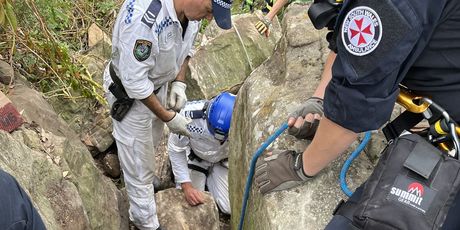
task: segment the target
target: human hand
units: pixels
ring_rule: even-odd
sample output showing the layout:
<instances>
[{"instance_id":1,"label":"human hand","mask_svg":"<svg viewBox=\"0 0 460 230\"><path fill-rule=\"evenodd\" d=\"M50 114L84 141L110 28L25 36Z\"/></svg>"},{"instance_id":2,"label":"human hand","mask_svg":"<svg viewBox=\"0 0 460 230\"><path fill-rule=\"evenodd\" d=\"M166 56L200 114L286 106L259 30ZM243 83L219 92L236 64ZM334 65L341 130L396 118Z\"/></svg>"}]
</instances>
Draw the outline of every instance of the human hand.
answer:
<instances>
[{"instance_id":1,"label":"human hand","mask_svg":"<svg viewBox=\"0 0 460 230\"><path fill-rule=\"evenodd\" d=\"M302 157L303 153L298 153L288 150L286 150L280 153L272 155L258 160L256 164L255 175L255 181L261 193L264 194L274 191L278 191L283 190L297 186L312 178L306 175L303 170L303 164Z\"/></svg>"},{"instance_id":2,"label":"human hand","mask_svg":"<svg viewBox=\"0 0 460 230\"><path fill-rule=\"evenodd\" d=\"M166 122L166 124L172 133L175 133L179 135L183 135L189 137L190 137L190 133L187 128L187 125L191 123L193 121L189 118L184 116L179 113L176 112L174 116L170 121Z\"/></svg>"},{"instance_id":3,"label":"human hand","mask_svg":"<svg viewBox=\"0 0 460 230\"><path fill-rule=\"evenodd\" d=\"M323 115L323 99L316 97L311 97L293 113L288 116L288 127L289 125L288 133L294 136L299 139L311 139L313 138L319 124L319 121Z\"/></svg>"},{"instance_id":4,"label":"human hand","mask_svg":"<svg viewBox=\"0 0 460 230\"><path fill-rule=\"evenodd\" d=\"M264 16L263 18L258 21L255 25L255 26L257 30L261 35L266 35L264 36L268 37L270 33L271 22L268 18Z\"/></svg>"},{"instance_id":5,"label":"human hand","mask_svg":"<svg viewBox=\"0 0 460 230\"><path fill-rule=\"evenodd\" d=\"M169 100L169 107L173 110L177 112L179 112L184 106L187 100L187 98L185 92L187 86L184 82L178 81L173 81L171 85L171 90Z\"/></svg>"},{"instance_id":6,"label":"human hand","mask_svg":"<svg viewBox=\"0 0 460 230\"><path fill-rule=\"evenodd\" d=\"M190 182L184 182L186 183L182 183L181 186L185 196L185 198L189 204L193 206L198 205L204 203L204 200L202 192L194 188Z\"/></svg>"}]
</instances>

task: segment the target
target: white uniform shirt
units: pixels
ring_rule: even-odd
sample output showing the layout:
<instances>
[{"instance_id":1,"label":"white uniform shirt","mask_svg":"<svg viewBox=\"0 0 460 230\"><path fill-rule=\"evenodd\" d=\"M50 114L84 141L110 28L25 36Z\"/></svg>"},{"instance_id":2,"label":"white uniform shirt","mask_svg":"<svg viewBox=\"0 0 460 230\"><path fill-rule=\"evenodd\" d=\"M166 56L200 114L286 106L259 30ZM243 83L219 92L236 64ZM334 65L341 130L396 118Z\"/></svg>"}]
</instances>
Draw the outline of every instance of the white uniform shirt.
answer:
<instances>
[{"instance_id":1,"label":"white uniform shirt","mask_svg":"<svg viewBox=\"0 0 460 230\"><path fill-rule=\"evenodd\" d=\"M177 183L191 182L188 167L188 155L190 152L190 148L200 158L210 163L216 163L224 159L228 158L228 140L221 144L221 142L213 137L210 133L207 127L207 123L205 119L200 118L192 120L188 127L192 137L181 136L176 134L170 134L168 145L169 156L172 164L172 167L175 177ZM186 111L200 110L203 108L206 101L191 101L186 103L185 107L181 110L181 114L187 116Z\"/></svg>"},{"instance_id":2,"label":"white uniform shirt","mask_svg":"<svg viewBox=\"0 0 460 230\"><path fill-rule=\"evenodd\" d=\"M200 25L199 21L189 21L184 37L182 37L183 30L180 22L177 17L172 0L130 0L125 2L120 11L114 26L112 42L112 61L115 71L122 82L127 93L130 98L139 99L144 99L151 95L153 91L159 88L168 82L174 80L187 55L191 55L191 50ZM150 54L145 60L141 61L137 60L134 54L134 49L138 40L143 40L151 43L151 49ZM108 85L103 87L108 89ZM107 82L111 83L111 79Z\"/></svg>"}]
</instances>

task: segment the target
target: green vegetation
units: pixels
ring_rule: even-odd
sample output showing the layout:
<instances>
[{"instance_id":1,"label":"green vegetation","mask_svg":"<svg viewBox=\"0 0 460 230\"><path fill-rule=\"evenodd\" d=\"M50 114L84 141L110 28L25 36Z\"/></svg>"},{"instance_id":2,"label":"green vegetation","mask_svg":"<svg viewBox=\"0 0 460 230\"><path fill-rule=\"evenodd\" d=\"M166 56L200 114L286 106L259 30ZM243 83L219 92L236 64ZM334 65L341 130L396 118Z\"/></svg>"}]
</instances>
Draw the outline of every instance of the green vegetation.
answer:
<instances>
[{"instance_id":1,"label":"green vegetation","mask_svg":"<svg viewBox=\"0 0 460 230\"><path fill-rule=\"evenodd\" d=\"M118 8L123 0L107 0L103 1L87 0L0 0L0 34L2 43L0 43L0 54L16 66L20 66L27 79L48 97L57 97L74 100L81 98L90 98L105 103L101 95L101 86L94 81L84 66L75 59L73 54L85 50L87 46L87 28L94 22L107 32L110 32Z\"/></svg>"},{"instance_id":2,"label":"green vegetation","mask_svg":"<svg viewBox=\"0 0 460 230\"><path fill-rule=\"evenodd\" d=\"M101 29L110 34L117 12L124 0L105 0L101 1L93 0L0 0L0 55L16 68L48 98L53 97L75 101L81 98L93 99L101 103L105 103L100 85L94 81L84 66L75 59L75 53L87 50L87 29L92 23L96 23ZM242 2L247 0L235 0L233 4L232 12L236 14L249 12L249 6L242 8ZM265 5L265 0L252 0L256 9L260 9ZM207 26L208 22L203 20L201 31Z\"/></svg>"}]
</instances>

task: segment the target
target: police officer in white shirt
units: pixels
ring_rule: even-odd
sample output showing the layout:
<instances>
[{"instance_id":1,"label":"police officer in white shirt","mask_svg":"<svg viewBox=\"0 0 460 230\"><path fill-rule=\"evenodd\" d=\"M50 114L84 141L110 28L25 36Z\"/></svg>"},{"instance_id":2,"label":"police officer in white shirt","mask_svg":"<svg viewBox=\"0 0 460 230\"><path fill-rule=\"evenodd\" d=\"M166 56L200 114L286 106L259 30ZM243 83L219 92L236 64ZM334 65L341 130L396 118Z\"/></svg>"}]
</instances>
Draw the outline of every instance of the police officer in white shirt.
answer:
<instances>
[{"instance_id":1,"label":"police officer in white shirt","mask_svg":"<svg viewBox=\"0 0 460 230\"><path fill-rule=\"evenodd\" d=\"M195 37L199 30L200 20L205 18L209 20L213 18L222 29L231 29L231 0L125 0L117 18L113 31L113 37L112 58L104 73L104 87L108 101L111 106L111 113L113 120L113 135L116 141L119 157L130 204L129 215L136 228L148 230L160 229L155 207L153 182L154 172L154 147L158 142L162 134L165 123L172 132L184 135L189 135L186 125L191 121L175 111L179 111L184 105L187 99L185 93L186 85L184 81L186 68ZM166 101L168 85L172 81L171 90L167 108Z\"/></svg>"},{"instance_id":2,"label":"police officer in white shirt","mask_svg":"<svg viewBox=\"0 0 460 230\"><path fill-rule=\"evenodd\" d=\"M214 198L218 206L223 213L230 214L230 206L228 192L228 142L227 138L231 120L233 107L235 100L235 95L225 92L219 95L210 101L193 101L187 103L181 114L192 119L192 123L188 124L188 129L191 135L188 137L183 135L173 134L169 135L168 147L169 155L173 171L177 185L182 188L187 202L191 205L197 205L203 203L203 196L201 191L205 191L205 185Z\"/></svg>"}]
</instances>

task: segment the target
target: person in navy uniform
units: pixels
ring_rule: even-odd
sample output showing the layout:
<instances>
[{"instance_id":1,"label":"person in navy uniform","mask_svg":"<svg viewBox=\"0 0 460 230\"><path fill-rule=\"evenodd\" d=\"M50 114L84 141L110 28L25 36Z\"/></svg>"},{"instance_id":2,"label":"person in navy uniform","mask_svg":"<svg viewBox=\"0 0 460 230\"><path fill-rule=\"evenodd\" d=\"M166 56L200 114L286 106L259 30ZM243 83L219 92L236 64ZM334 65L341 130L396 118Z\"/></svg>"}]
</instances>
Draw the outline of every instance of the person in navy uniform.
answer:
<instances>
[{"instance_id":1,"label":"person in navy uniform","mask_svg":"<svg viewBox=\"0 0 460 230\"><path fill-rule=\"evenodd\" d=\"M456 98L460 98L460 32L460 0L423 1L407 0L402 1L388 0L377 1L367 0L345 0L335 25L330 47L333 51L325 66L325 73L329 72L328 82L324 88L318 90L324 92L324 101L319 98L313 99L317 105L324 103L324 115L311 102L299 108L295 116L288 119L290 129L303 130L310 133L315 116L322 115L318 128L311 143L303 153L297 154L286 152L275 157L259 159L255 177L256 183L263 194L274 191L288 189L312 178L327 165L345 151L361 132L378 129L389 119L399 92L400 84L419 95L428 97L445 109L456 122L460 122L460 108ZM460 229L459 218L455 216L460 212L460 197L457 198L447 217L443 229ZM332 230L346 225L339 221L339 225L332 223ZM360 193L358 189L352 198L356 200Z\"/></svg>"},{"instance_id":2,"label":"person in navy uniform","mask_svg":"<svg viewBox=\"0 0 460 230\"><path fill-rule=\"evenodd\" d=\"M192 47L200 26L200 19L216 20L217 25L223 29L231 29L231 1L227 0L125 0L119 13L113 29L112 45L112 57L104 73L104 88L111 110L113 121L113 133L116 143L130 205L129 212L129 218L138 229L145 230L151 230L160 229L156 209L154 197L154 188L152 184L154 176L154 148L158 143L162 135L165 122L171 132L186 135L190 135L186 127L191 121L178 113L187 100L186 95L185 73L189 58L193 56ZM171 91L167 101L168 86L171 82Z\"/></svg>"},{"instance_id":3,"label":"person in navy uniform","mask_svg":"<svg viewBox=\"0 0 460 230\"><path fill-rule=\"evenodd\" d=\"M11 230L45 230L46 228L39 214L33 205L29 197L16 180L15 178L8 173L0 169L0 194L2 194L0 197L0 229Z\"/></svg>"}]
</instances>

